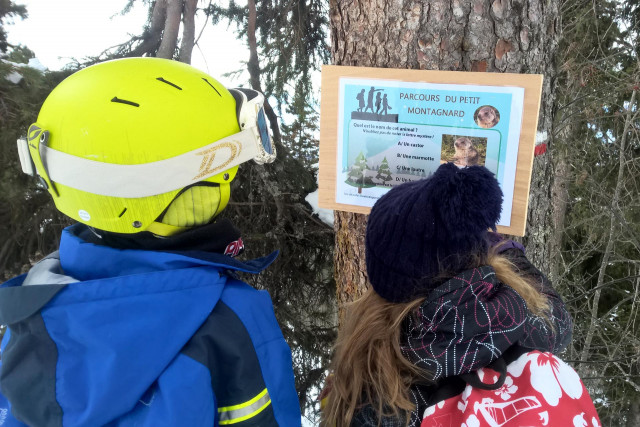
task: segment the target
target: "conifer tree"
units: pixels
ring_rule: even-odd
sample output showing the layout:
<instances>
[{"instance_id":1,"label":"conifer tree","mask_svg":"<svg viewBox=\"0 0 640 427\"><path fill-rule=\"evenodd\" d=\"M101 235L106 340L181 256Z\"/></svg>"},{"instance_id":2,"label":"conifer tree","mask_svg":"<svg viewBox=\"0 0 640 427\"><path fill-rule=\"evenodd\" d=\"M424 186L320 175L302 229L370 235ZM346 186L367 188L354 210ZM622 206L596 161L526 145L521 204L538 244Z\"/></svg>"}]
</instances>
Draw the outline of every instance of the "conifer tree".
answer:
<instances>
[{"instance_id":1,"label":"conifer tree","mask_svg":"<svg viewBox=\"0 0 640 427\"><path fill-rule=\"evenodd\" d=\"M383 185L384 184L388 183L386 182L392 180L392 175L386 156L385 156L379 168L378 173L376 176L376 178L383 181Z\"/></svg>"},{"instance_id":2,"label":"conifer tree","mask_svg":"<svg viewBox=\"0 0 640 427\"><path fill-rule=\"evenodd\" d=\"M8 20L18 17L24 19L27 17L27 11L24 5L20 5L11 0L2 0L0 3L0 54L6 53L9 47L9 44L7 40L6 25Z\"/></svg>"},{"instance_id":3,"label":"conifer tree","mask_svg":"<svg viewBox=\"0 0 640 427\"><path fill-rule=\"evenodd\" d=\"M351 185L358 187L358 193L362 193L362 188L366 182L366 171L368 170L368 166L363 152L361 152L356 158L348 174L348 178L346 182Z\"/></svg>"},{"instance_id":4,"label":"conifer tree","mask_svg":"<svg viewBox=\"0 0 640 427\"><path fill-rule=\"evenodd\" d=\"M55 209L53 202L44 188L35 185L34 179L22 173L20 163L16 150L16 139L25 136L29 126L36 121L39 110L48 93L64 78L73 71L44 72L28 67L13 64L27 64L34 54L28 47L0 43L0 219L0 280L5 280L22 272L43 255L55 249L62 226L68 224L68 220ZM12 2L0 2L0 23L4 24L4 17L26 16L25 6L17 6ZM0 42L4 35L5 29L0 25ZM11 74L17 79L8 79Z\"/></svg>"},{"instance_id":5,"label":"conifer tree","mask_svg":"<svg viewBox=\"0 0 640 427\"><path fill-rule=\"evenodd\" d=\"M638 136L640 125L638 86L640 79L638 2L570 0L563 8L564 35L560 48L565 52L559 77L559 92L557 169L564 185L553 189L557 201L566 206L566 217L559 217L555 244L560 248L560 256L554 259L557 271L555 282L569 303L574 320L573 341L567 359L575 361L579 372L596 401L606 403L597 407L603 425L640 426L640 390L638 356L640 345L640 288L638 260L640 256L640 173L640 140Z\"/></svg>"},{"instance_id":6,"label":"conifer tree","mask_svg":"<svg viewBox=\"0 0 640 427\"><path fill-rule=\"evenodd\" d=\"M12 1L0 1L0 282L24 272L36 261L44 255L55 250L62 227L70 222L54 208L53 202L45 188L34 185L34 179L23 174L16 149L16 139L25 136L29 125L35 122L41 105L48 94L71 70L59 72L42 72L29 67L14 64L27 64L35 54L25 46L12 46L6 41L7 18L26 18L27 12L24 6L17 5ZM4 326L0 324L0 340L4 332Z\"/></svg>"}]
</instances>

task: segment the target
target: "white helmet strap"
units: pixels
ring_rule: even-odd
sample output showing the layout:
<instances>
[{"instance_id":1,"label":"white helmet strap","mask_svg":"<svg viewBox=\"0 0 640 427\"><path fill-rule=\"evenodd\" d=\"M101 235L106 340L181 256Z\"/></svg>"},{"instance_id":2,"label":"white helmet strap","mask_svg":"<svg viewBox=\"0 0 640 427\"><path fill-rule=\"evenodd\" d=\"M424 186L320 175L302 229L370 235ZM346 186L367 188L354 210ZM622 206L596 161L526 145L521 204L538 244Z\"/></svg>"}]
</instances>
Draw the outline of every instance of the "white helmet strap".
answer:
<instances>
[{"instance_id":1,"label":"white helmet strap","mask_svg":"<svg viewBox=\"0 0 640 427\"><path fill-rule=\"evenodd\" d=\"M100 162L68 154L48 147L45 140L38 147L44 168L51 181L79 190L99 195L126 198L139 198L161 194L189 186L259 156L260 141L256 139L257 130L249 128L189 152L171 158L143 164L124 165ZM32 171L31 159L21 155L24 172ZM23 153L28 142L21 138L18 142L19 153Z\"/></svg>"}]
</instances>

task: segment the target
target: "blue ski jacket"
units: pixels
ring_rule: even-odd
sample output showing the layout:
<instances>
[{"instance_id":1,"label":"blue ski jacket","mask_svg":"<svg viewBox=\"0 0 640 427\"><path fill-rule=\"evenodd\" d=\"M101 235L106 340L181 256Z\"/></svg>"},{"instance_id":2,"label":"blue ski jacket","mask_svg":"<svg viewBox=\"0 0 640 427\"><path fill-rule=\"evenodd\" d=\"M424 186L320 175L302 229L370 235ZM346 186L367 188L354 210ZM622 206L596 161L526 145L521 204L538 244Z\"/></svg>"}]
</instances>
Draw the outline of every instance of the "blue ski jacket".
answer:
<instances>
[{"instance_id":1,"label":"blue ski jacket","mask_svg":"<svg viewBox=\"0 0 640 427\"><path fill-rule=\"evenodd\" d=\"M276 258L276 254L244 263L223 255L205 252L177 253L122 249L88 243L77 236L77 225L63 231L59 250L35 265L29 273L10 280L0 287L0 323L9 326L1 344L0 389L0 426L177 426L300 426L301 418L293 375L291 353L276 321L269 295L235 279L230 271L260 272Z\"/></svg>"}]
</instances>

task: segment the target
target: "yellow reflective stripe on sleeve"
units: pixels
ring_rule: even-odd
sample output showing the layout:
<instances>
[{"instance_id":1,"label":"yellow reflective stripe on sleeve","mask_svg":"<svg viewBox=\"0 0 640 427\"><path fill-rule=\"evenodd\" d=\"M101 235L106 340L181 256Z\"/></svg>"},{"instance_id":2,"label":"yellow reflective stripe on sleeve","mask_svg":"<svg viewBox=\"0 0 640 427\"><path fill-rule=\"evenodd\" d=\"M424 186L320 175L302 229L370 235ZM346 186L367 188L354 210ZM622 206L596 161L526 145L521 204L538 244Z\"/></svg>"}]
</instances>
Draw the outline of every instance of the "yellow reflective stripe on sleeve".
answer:
<instances>
[{"instance_id":1,"label":"yellow reflective stripe on sleeve","mask_svg":"<svg viewBox=\"0 0 640 427\"><path fill-rule=\"evenodd\" d=\"M266 388L260 394L246 402L236 405L218 408L219 417L219 425L226 425L238 423L244 421L257 415L272 403L271 402L270 397Z\"/></svg>"}]
</instances>

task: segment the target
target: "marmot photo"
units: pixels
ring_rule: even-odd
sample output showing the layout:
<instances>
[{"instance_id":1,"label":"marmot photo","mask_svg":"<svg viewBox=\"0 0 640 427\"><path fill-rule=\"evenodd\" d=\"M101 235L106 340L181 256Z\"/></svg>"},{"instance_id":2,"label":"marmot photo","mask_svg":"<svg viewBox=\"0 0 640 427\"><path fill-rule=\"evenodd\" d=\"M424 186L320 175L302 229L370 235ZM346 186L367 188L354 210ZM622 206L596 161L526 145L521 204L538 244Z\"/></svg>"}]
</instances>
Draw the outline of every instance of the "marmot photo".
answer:
<instances>
[{"instance_id":1,"label":"marmot photo","mask_svg":"<svg viewBox=\"0 0 640 427\"><path fill-rule=\"evenodd\" d=\"M474 116L475 120L479 127L486 128L490 128L494 127L498 123L500 119L500 115L497 109L491 106L481 106L476 112Z\"/></svg>"},{"instance_id":2,"label":"marmot photo","mask_svg":"<svg viewBox=\"0 0 640 427\"><path fill-rule=\"evenodd\" d=\"M463 167L467 166L478 165L479 158L479 154L473 143L469 138L465 137L459 137L454 141L455 155L453 161L454 164L459 167Z\"/></svg>"}]
</instances>

